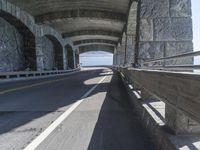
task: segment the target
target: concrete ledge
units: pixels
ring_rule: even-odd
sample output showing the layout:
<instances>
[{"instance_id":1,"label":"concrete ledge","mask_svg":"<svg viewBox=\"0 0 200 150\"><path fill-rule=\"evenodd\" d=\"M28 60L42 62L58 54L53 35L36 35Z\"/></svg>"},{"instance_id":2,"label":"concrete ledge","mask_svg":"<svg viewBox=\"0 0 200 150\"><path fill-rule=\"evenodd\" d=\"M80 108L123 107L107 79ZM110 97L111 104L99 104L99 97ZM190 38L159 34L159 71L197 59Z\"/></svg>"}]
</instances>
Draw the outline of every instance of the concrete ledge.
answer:
<instances>
[{"instance_id":1,"label":"concrete ledge","mask_svg":"<svg viewBox=\"0 0 200 150\"><path fill-rule=\"evenodd\" d=\"M140 91L136 91L134 90L132 85L128 83L128 82L123 74L121 74L121 77L126 88L131 101L131 103L137 114L139 119L141 122L144 128L146 129L153 141L157 150L196 150L200 149L200 136L198 135L173 135L165 126L165 103L161 101L155 100L142 100L141 98Z\"/></svg>"},{"instance_id":2,"label":"concrete ledge","mask_svg":"<svg viewBox=\"0 0 200 150\"><path fill-rule=\"evenodd\" d=\"M78 69L66 70L49 71L33 71L17 72L12 72L4 73L0 73L0 83L15 81L27 80L36 79L48 78L50 77L61 76L73 74L78 72L82 69L79 68Z\"/></svg>"}]
</instances>

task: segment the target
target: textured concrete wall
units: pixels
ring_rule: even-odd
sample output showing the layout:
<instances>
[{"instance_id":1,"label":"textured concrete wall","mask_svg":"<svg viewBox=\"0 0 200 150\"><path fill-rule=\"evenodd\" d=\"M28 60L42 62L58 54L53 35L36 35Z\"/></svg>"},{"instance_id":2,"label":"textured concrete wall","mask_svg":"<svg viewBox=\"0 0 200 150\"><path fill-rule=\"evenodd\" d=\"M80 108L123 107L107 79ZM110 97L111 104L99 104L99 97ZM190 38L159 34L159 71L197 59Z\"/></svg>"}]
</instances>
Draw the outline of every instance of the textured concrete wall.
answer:
<instances>
[{"instance_id":1,"label":"textured concrete wall","mask_svg":"<svg viewBox=\"0 0 200 150\"><path fill-rule=\"evenodd\" d=\"M193 51L192 37L193 39L192 31L191 8L191 4L190 0L141 0L140 17L139 45L139 58L144 59L154 58L158 58L167 56L171 56L187 52ZM178 61L172 61L167 64L178 64L183 63L187 64L192 63L192 59L186 59Z\"/></svg>"},{"instance_id":2,"label":"textured concrete wall","mask_svg":"<svg viewBox=\"0 0 200 150\"><path fill-rule=\"evenodd\" d=\"M127 62L126 62L128 66L132 66L133 62L134 63L135 49L135 36L130 34L128 35L127 36L127 51L126 56Z\"/></svg>"},{"instance_id":3,"label":"textured concrete wall","mask_svg":"<svg viewBox=\"0 0 200 150\"><path fill-rule=\"evenodd\" d=\"M55 38L60 44L61 45L55 47L56 51L58 47L59 54L57 55L56 56L56 66L60 69L66 68L66 63L65 63L63 67L63 62L65 61L66 62L66 58L63 55L61 51L62 51L60 47L63 47L68 44L72 44L73 45L72 41L69 39L63 39L62 35L57 31L49 26L36 24L34 18L28 13L16 6L10 3L6 0L0 0L0 15L5 19L12 23L18 30L23 35L24 39L23 43L24 47L24 54L25 60L24 69L28 68L32 70L43 70L47 67L44 66L43 59L42 48L43 50L43 43L41 37L43 37L47 35L49 35ZM49 63L47 62L45 61L45 63ZM59 59L60 61L57 60ZM7 70L10 71L12 70Z\"/></svg>"},{"instance_id":4,"label":"textured concrete wall","mask_svg":"<svg viewBox=\"0 0 200 150\"><path fill-rule=\"evenodd\" d=\"M73 69L74 68L74 64L73 51L72 47L69 45L68 44L65 48L67 52L67 59L68 69Z\"/></svg>"},{"instance_id":5,"label":"textured concrete wall","mask_svg":"<svg viewBox=\"0 0 200 150\"><path fill-rule=\"evenodd\" d=\"M17 29L2 18L0 18L0 72L13 71L23 70L25 66L24 49L23 36L19 33Z\"/></svg>"},{"instance_id":6,"label":"textured concrete wall","mask_svg":"<svg viewBox=\"0 0 200 150\"><path fill-rule=\"evenodd\" d=\"M138 3L139 2L133 2L130 8L128 20L127 27L127 55L126 57L127 61L127 66L132 66L133 62L134 64L135 48L136 33L137 19Z\"/></svg>"},{"instance_id":7,"label":"textured concrete wall","mask_svg":"<svg viewBox=\"0 0 200 150\"><path fill-rule=\"evenodd\" d=\"M46 37L42 37L42 42L43 40L42 45L42 52L43 56L44 70L52 70L55 66L54 51L54 46L52 42Z\"/></svg>"}]
</instances>

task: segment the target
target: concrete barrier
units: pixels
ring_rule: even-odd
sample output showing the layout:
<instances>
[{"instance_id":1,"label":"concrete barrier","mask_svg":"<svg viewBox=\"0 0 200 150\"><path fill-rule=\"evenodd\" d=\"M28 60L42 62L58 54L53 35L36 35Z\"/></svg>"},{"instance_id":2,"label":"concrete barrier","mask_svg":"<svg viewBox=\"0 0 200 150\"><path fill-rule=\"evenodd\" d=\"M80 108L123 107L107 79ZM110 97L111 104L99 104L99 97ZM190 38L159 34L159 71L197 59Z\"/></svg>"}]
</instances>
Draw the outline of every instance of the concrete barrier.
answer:
<instances>
[{"instance_id":1,"label":"concrete barrier","mask_svg":"<svg viewBox=\"0 0 200 150\"><path fill-rule=\"evenodd\" d=\"M131 68L124 68L120 67L115 69L119 71L129 95L132 104L137 113L140 120L144 127L149 133L158 149L161 150L179 150L186 149L191 150L200 148L200 108L200 98L199 100L200 93L198 92L200 88L200 75L192 73L181 73L164 71L146 70Z\"/></svg>"},{"instance_id":2,"label":"concrete barrier","mask_svg":"<svg viewBox=\"0 0 200 150\"><path fill-rule=\"evenodd\" d=\"M45 78L54 76L63 75L74 73L81 70L80 68L76 68L78 69L65 70L61 70L45 71L28 71L14 72L10 72L0 73L0 82L5 82L19 80L27 80L41 78Z\"/></svg>"}]
</instances>

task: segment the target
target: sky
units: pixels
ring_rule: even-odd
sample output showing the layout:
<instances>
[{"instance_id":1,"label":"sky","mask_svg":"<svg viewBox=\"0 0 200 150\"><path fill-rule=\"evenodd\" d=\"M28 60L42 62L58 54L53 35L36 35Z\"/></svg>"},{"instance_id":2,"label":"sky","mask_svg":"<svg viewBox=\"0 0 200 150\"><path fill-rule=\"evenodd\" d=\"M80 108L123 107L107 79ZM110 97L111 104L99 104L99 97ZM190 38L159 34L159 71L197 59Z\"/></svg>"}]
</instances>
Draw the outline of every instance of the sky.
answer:
<instances>
[{"instance_id":1,"label":"sky","mask_svg":"<svg viewBox=\"0 0 200 150\"><path fill-rule=\"evenodd\" d=\"M87 52L80 55L80 60L81 66L86 66L101 65L112 65L113 63L113 54L107 52L99 51L95 51L91 52Z\"/></svg>"},{"instance_id":2,"label":"sky","mask_svg":"<svg viewBox=\"0 0 200 150\"><path fill-rule=\"evenodd\" d=\"M192 0L192 12L193 28L193 41L194 51L200 51L200 0ZM200 56L196 57L195 58L194 63L196 64L200 64Z\"/></svg>"},{"instance_id":3,"label":"sky","mask_svg":"<svg viewBox=\"0 0 200 150\"><path fill-rule=\"evenodd\" d=\"M100 51L98 52L91 52L85 53L80 55L80 61L83 66L94 65L112 65L113 61L113 56L112 54ZM192 11L193 29L193 39L194 51L200 51L200 0L191 0L192 4ZM195 64L200 64L200 56L196 57L195 58Z\"/></svg>"},{"instance_id":4,"label":"sky","mask_svg":"<svg viewBox=\"0 0 200 150\"><path fill-rule=\"evenodd\" d=\"M200 51L200 0L192 0L192 11L193 27L193 37L194 51Z\"/></svg>"}]
</instances>

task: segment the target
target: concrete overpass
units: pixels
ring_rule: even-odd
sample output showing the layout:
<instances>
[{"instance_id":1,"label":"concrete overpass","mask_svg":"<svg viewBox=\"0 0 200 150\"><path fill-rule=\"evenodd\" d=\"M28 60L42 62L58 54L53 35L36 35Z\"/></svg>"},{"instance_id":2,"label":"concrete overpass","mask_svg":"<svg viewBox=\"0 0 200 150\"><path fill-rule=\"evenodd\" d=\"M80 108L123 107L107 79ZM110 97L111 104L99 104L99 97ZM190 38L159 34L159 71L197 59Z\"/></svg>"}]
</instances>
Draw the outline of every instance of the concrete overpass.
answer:
<instances>
[{"instance_id":1,"label":"concrete overpass","mask_svg":"<svg viewBox=\"0 0 200 150\"><path fill-rule=\"evenodd\" d=\"M194 57L200 55L199 51L193 53L192 33L191 0L55 0L0 0L0 135L0 150L20 149L29 150L39 149L44 150L64 150L68 149L81 150L99 150L133 150L154 149L165 150L188 149L195 150L200 149L200 136L199 85L200 77L196 70L200 69L200 65L194 65ZM98 50L114 53L113 66L107 67L79 68L79 54L90 51L100 51Z\"/></svg>"}]
</instances>

